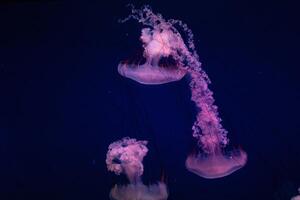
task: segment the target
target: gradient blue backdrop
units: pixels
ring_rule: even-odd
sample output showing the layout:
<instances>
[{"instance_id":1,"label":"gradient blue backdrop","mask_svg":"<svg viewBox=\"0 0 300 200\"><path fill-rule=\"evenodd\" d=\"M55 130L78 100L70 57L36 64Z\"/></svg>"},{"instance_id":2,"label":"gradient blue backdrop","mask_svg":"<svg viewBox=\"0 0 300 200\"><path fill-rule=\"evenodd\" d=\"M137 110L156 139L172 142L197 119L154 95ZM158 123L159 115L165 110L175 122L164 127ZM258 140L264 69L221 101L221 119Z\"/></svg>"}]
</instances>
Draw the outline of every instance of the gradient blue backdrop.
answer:
<instances>
[{"instance_id":1,"label":"gradient blue backdrop","mask_svg":"<svg viewBox=\"0 0 300 200\"><path fill-rule=\"evenodd\" d=\"M39 199L106 200L111 187L117 183L126 183L126 178L107 172L105 162L107 147L112 142L126 136L149 140L149 154L144 158L145 172L143 177L145 184L154 183L164 175L170 194L170 200L183 200L188 199L207 200L221 199L236 200L271 199L287 199L296 194L300 181L300 174L299 83L299 18L297 6L289 2L224 0L198 1L100 1L91 3L62 1L7 1L0 4L0 170L0 199L26 200ZM155 12L161 12L165 18L180 19L187 23L194 33L196 47L204 68L212 81L211 85L225 128L229 131L230 149L240 146L248 153L248 163L244 168L225 178L213 180L204 179L186 171L184 164L187 155L198 148L191 135L191 129L196 113L194 105L190 100L190 93L187 79L159 86L145 86L119 76L116 68L119 61L134 56L140 49L139 35L141 27L134 20L122 25L117 20L126 16L129 12L125 5L130 2L137 5L150 4Z\"/></svg>"}]
</instances>

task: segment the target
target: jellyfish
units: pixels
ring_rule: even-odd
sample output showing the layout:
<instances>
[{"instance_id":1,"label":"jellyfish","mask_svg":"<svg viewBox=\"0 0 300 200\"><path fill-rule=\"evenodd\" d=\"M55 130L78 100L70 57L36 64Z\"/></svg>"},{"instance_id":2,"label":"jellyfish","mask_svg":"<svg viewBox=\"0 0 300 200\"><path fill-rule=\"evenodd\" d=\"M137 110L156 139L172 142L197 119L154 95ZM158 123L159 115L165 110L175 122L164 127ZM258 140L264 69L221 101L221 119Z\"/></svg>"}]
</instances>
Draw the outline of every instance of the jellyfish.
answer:
<instances>
[{"instance_id":1,"label":"jellyfish","mask_svg":"<svg viewBox=\"0 0 300 200\"><path fill-rule=\"evenodd\" d=\"M228 151L226 147L229 141L227 137L227 131L222 127L221 120L218 113L218 108L214 103L213 93L208 86L211 82L207 74L203 69L194 45L193 34L186 24L179 20L172 19L166 20L159 14L154 14L149 6L145 6L139 10L132 7L132 14L121 22L124 22L131 18L135 19L147 27L142 29L141 39L143 43L144 55L146 62L142 65L136 65L121 63L118 68L120 74L143 84L160 84L169 82L179 80L186 75L190 77L191 100L195 103L197 110L197 114L196 119L192 128L193 136L195 138L200 149L198 153L189 155L186 160L186 168L190 171L204 178L220 178L231 174L244 166L247 161L247 154L241 148ZM165 57L170 57L175 61L176 65L164 68L159 65L159 60ZM180 29L187 37L185 41L182 39Z\"/></svg>"},{"instance_id":2,"label":"jellyfish","mask_svg":"<svg viewBox=\"0 0 300 200\"><path fill-rule=\"evenodd\" d=\"M118 65L118 71L120 75L129 78L142 84L156 85L163 84L179 80L183 78L186 75L187 71L182 64L176 61L176 59L181 52L178 52L184 43L178 31L172 27L172 23L165 21L161 16L153 14L149 7L145 7L143 11L146 16L146 17L141 16L143 13L138 11L139 10L132 9L133 15L129 16L138 19L142 24L149 26L141 30L140 40L142 41L144 50L143 55L145 62L136 64L123 61ZM123 22L128 19L121 21Z\"/></svg>"},{"instance_id":3,"label":"jellyfish","mask_svg":"<svg viewBox=\"0 0 300 200\"><path fill-rule=\"evenodd\" d=\"M192 93L192 99L195 103L199 111L198 111L196 119L192 128L194 137L198 140L198 143L202 150L198 155L189 155L186 161L186 166L188 170L202 177L211 179L214 178L220 178L231 174L244 166L247 161L247 153L241 149L235 149L231 151L224 151L229 141L227 137L227 131L222 127L221 120L218 116L218 109L214 102L213 93L208 88L207 76L203 75L204 72L201 73L190 70L191 80L190 86Z\"/></svg>"},{"instance_id":4,"label":"jellyfish","mask_svg":"<svg viewBox=\"0 0 300 200\"><path fill-rule=\"evenodd\" d=\"M106 158L106 163L108 170L113 172L118 175L125 174L129 180L130 184L126 185L115 185L111 190L110 194L110 198L113 200L165 200L168 198L168 194L166 185L162 182L148 186L144 185L141 179L144 169L142 162L144 157L148 153L148 149L146 146L148 142L146 141L139 141L135 139L126 137L124 138L109 145L109 146Z\"/></svg>"}]
</instances>

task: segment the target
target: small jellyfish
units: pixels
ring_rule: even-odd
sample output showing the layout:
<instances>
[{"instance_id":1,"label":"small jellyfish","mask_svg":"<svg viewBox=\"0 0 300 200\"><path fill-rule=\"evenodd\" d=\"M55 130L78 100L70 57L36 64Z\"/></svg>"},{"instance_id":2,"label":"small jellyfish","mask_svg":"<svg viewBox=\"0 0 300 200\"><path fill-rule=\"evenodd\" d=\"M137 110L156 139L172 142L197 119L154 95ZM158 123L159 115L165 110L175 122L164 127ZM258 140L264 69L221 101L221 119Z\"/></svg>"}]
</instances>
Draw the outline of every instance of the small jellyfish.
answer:
<instances>
[{"instance_id":1,"label":"small jellyfish","mask_svg":"<svg viewBox=\"0 0 300 200\"><path fill-rule=\"evenodd\" d=\"M106 157L106 163L108 170L113 172L118 175L122 173L126 175L130 183L131 184L125 185L115 185L111 190L110 194L110 198L113 200L165 200L168 198L168 194L166 185L162 182L148 186L144 185L141 179L144 169L142 162L144 157L148 151L147 145L147 141L139 141L126 137L109 145L108 151Z\"/></svg>"},{"instance_id":2,"label":"small jellyfish","mask_svg":"<svg viewBox=\"0 0 300 200\"><path fill-rule=\"evenodd\" d=\"M120 74L144 84L160 84L178 80L187 74L190 78L191 100L194 101L198 111L195 122L192 128L193 136L197 139L198 144L201 149L197 155L189 155L186 161L186 168L190 171L204 178L218 178L226 176L236 171L244 166L247 161L247 153L240 149L236 149L232 151L226 151L225 147L228 145L227 131L222 127L221 120L218 116L218 109L214 102L213 94L208 87L210 83L210 79L202 68L194 44L192 31L182 21L172 19L166 20L159 14L154 14L148 5L139 10L132 7L132 14L122 22L126 21L131 18L135 19L147 27L142 30L141 39L143 43L144 53L146 60L145 64L140 65L120 63L118 69ZM159 66L159 61L165 57L172 57L176 63L175 67L167 68ZM178 27L187 37L186 41L183 40L180 33L175 27Z\"/></svg>"}]
</instances>

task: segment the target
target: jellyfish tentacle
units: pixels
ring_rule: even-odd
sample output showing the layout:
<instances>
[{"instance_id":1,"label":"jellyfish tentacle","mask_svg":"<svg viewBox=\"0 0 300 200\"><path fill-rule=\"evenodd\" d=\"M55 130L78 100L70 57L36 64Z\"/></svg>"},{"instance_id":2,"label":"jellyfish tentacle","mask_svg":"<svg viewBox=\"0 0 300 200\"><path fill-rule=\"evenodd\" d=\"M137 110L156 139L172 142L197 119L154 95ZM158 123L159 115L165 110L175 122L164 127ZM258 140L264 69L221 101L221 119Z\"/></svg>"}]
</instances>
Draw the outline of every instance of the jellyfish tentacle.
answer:
<instances>
[{"instance_id":1,"label":"jellyfish tentacle","mask_svg":"<svg viewBox=\"0 0 300 200\"><path fill-rule=\"evenodd\" d=\"M224 147L226 147L229 141L227 137L227 131L222 126L221 119L217 110L218 108L214 104L213 93L208 89L208 84L205 79L199 71L191 71L192 79L190 85L192 92L192 101L194 101L196 106L199 110L194 124L192 129L193 131L193 136L198 139L199 144L203 151L198 154L197 156L191 155L186 159L186 166L188 170L204 178L219 178L227 176L243 167L247 161L247 153L240 149L236 150L233 150L239 153L223 152ZM231 156L227 156L227 154L231 154Z\"/></svg>"}]
</instances>

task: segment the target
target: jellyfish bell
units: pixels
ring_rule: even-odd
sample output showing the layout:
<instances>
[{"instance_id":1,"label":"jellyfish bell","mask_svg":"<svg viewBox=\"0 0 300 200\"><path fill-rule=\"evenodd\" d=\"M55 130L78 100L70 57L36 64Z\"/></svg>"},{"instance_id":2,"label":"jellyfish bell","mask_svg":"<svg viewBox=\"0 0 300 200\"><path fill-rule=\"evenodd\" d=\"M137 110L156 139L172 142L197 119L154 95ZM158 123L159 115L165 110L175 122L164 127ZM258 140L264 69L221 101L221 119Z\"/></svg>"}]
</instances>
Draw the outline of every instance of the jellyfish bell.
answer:
<instances>
[{"instance_id":1,"label":"jellyfish bell","mask_svg":"<svg viewBox=\"0 0 300 200\"><path fill-rule=\"evenodd\" d=\"M187 71L183 68L177 67L176 66L164 67L159 66L157 60L152 59L151 61L147 61L143 64L141 65L124 63L121 62L118 66L118 70L119 74L125 77L133 80L139 83L149 85L156 85L163 84L180 80L181 79L185 76L186 72Z\"/></svg>"},{"instance_id":2,"label":"jellyfish bell","mask_svg":"<svg viewBox=\"0 0 300 200\"><path fill-rule=\"evenodd\" d=\"M122 185L115 185L111 190L110 195L110 199L115 200L166 200L168 197L168 193L166 185L162 182L155 184L147 186L140 182L136 184Z\"/></svg>"},{"instance_id":3,"label":"jellyfish bell","mask_svg":"<svg viewBox=\"0 0 300 200\"><path fill-rule=\"evenodd\" d=\"M229 175L233 173L241 168L246 164L247 160L247 156L246 152L241 149L239 149L229 152L223 152L221 148L216 148L216 150L208 153L204 152L198 153L197 155L193 154L189 155L187 159L185 164L187 169L191 172L196 174L201 177L209 179L221 178Z\"/></svg>"}]
</instances>

